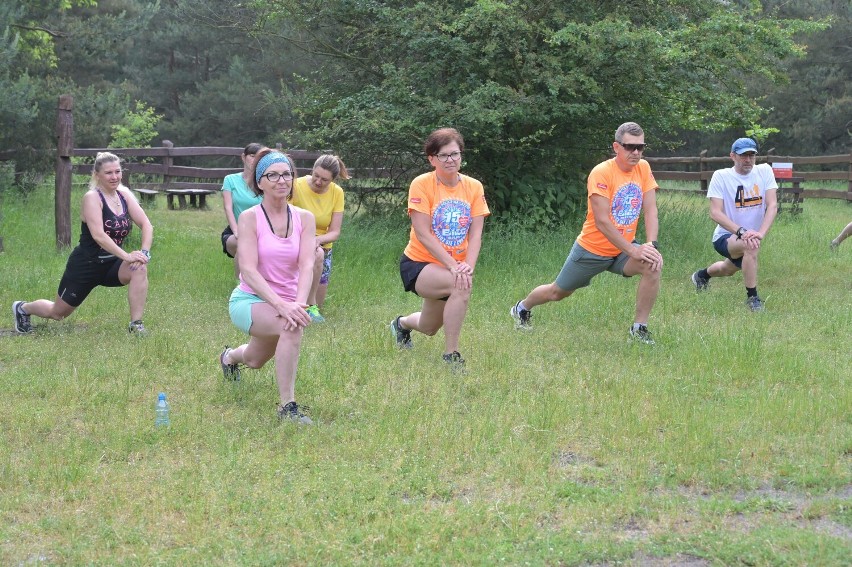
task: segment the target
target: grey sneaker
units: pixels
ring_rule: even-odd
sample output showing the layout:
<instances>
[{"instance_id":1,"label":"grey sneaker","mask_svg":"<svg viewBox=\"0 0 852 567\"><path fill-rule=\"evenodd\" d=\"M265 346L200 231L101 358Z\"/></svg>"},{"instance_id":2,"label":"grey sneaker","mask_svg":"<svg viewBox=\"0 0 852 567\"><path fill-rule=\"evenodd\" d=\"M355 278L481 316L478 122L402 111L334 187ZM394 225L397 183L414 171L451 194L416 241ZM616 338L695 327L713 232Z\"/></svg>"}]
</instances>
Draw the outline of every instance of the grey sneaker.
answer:
<instances>
[{"instance_id":1,"label":"grey sneaker","mask_svg":"<svg viewBox=\"0 0 852 567\"><path fill-rule=\"evenodd\" d=\"M692 274L691 279L696 288L696 291L699 292L706 291L709 287L710 283L709 279L700 276L699 273L701 271L697 271Z\"/></svg>"},{"instance_id":2,"label":"grey sneaker","mask_svg":"<svg viewBox=\"0 0 852 567\"><path fill-rule=\"evenodd\" d=\"M242 378L238 364L228 364L225 362L225 358L232 349L228 346L225 346L224 349L220 355L220 363L225 381L238 381Z\"/></svg>"},{"instance_id":3,"label":"grey sneaker","mask_svg":"<svg viewBox=\"0 0 852 567\"><path fill-rule=\"evenodd\" d=\"M12 306L13 315L15 320L15 331L19 333L28 333L33 331L31 323L30 315L23 312L21 308L24 302L22 301L15 301Z\"/></svg>"},{"instance_id":4,"label":"grey sneaker","mask_svg":"<svg viewBox=\"0 0 852 567\"><path fill-rule=\"evenodd\" d=\"M139 336L143 336L147 335L147 331L144 326L142 320L135 320L130 323L128 328L128 332Z\"/></svg>"},{"instance_id":5,"label":"grey sneaker","mask_svg":"<svg viewBox=\"0 0 852 567\"><path fill-rule=\"evenodd\" d=\"M283 406L279 405L277 409L277 415L280 420L290 420L296 423L306 425L312 425L313 421L306 415L301 410L308 410L307 406L300 406L294 401L292 401Z\"/></svg>"},{"instance_id":6,"label":"grey sneaker","mask_svg":"<svg viewBox=\"0 0 852 567\"><path fill-rule=\"evenodd\" d=\"M753 312L758 312L764 310L764 305L761 299L758 296L748 297L745 303L748 308Z\"/></svg>"},{"instance_id":7,"label":"grey sneaker","mask_svg":"<svg viewBox=\"0 0 852 567\"><path fill-rule=\"evenodd\" d=\"M520 308L520 301L510 309L510 314L515 322L515 329L530 330L533 328L531 320L532 316L531 310L525 310Z\"/></svg>"},{"instance_id":8,"label":"grey sneaker","mask_svg":"<svg viewBox=\"0 0 852 567\"><path fill-rule=\"evenodd\" d=\"M644 344L653 345L655 344L651 334L646 325L640 325L636 330L631 326L630 333L630 337L631 341L636 342L640 342Z\"/></svg>"},{"instance_id":9,"label":"grey sneaker","mask_svg":"<svg viewBox=\"0 0 852 567\"><path fill-rule=\"evenodd\" d=\"M391 322L390 327L391 332L396 342L397 347L401 349L410 349L414 346L411 340L411 334L410 330L404 329L401 327L400 320L401 316L399 316Z\"/></svg>"},{"instance_id":10,"label":"grey sneaker","mask_svg":"<svg viewBox=\"0 0 852 567\"><path fill-rule=\"evenodd\" d=\"M465 365L465 360L463 359L458 351L453 351L453 352L441 355L443 360L453 371L460 371L464 369Z\"/></svg>"}]
</instances>

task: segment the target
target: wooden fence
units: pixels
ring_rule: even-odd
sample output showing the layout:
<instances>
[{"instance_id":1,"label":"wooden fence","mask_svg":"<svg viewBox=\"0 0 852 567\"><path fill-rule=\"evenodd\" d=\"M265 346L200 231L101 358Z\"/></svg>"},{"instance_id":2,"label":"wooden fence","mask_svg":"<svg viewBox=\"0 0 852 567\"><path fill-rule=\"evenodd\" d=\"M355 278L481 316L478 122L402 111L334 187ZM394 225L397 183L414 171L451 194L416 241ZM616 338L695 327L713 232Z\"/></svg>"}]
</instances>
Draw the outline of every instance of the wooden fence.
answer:
<instances>
[{"instance_id":1,"label":"wooden fence","mask_svg":"<svg viewBox=\"0 0 852 567\"><path fill-rule=\"evenodd\" d=\"M767 156L758 156L757 163L792 163L795 177L799 183L804 184L800 191L803 198L819 198L842 199L852 202L852 153L826 156L788 156L776 155L771 149ZM708 184L715 170L731 166L732 162L729 156L721 157L707 157L706 150L696 157L646 157L652 168L655 178L659 181L671 180L697 182L701 187L695 191L706 194ZM846 181L846 191L838 191L821 188L807 188L818 181ZM812 171L807 169L817 166L821 169ZM668 169L675 165L678 169ZM784 182L783 178L779 178L778 182Z\"/></svg>"},{"instance_id":2,"label":"wooden fence","mask_svg":"<svg viewBox=\"0 0 852 567\"><path fill-rule=\"evenodd\" d=\"M91 175L92 164L73 164L72 158L86 157L93 158L101 151L110 151L123 159L123 184L141 195L143 201L163 192L167 196L169 208L206 207L205 196L220 192L225 175L242 171L242 164L237 167L202 167L175 165L175 159L202 158L218 159L225 158L238 164L243 147L175 147L170 141L163 141L162 147L146 148L75 148L73 141L73 98L69 95L62 95L59 101L56 126L57 140L55 183L56 242L59 249L71 245L70 200L73 173ZM358 191L358 205L367 196L389 190L399 190L404 184L400 181L410 179L412 172L421 173L426 164L407 162L387 156L376 157L377 163L358 168L347 167L348 172L370 182ZM309 174L316 158L330 151L311 151L288 148L284 150L294 159L298 175ZM351 181L348 187L355 187Z\"/></svg>"},{"instance_id":3,"label":"wooden fence","mask_svg":"<svg viewBox=\"0 0 852 567\"><path fill-rule=\"evenodd\" d=\"M72 149L72 156L93 157L103 151L110 151L123 159L123 184L139 194L145 202L160 192L167 196L169 209L193 207L206 208L205 196L220 192L223 178L228 174L242 172L242 167L219 168L182 166L174 164L174 158L201 157L218 157L240 156L244 148L224 147L176 147L167 139L160 148L108 148ZM323 152L299 150L287 150L288 154L294 159L298 176L309 173L314 162ZM72 173L90 174L92 164L77 164L72 166ZM161 181L138 181L143 174L145 179L153 177L161 178ZM147 161L153 158L159 162Z\"/></svg>"},{"instance_id":4,"label":"wooden fence","mask_svg":"<svg viewBox=\"0 0 852 567\"><path fill-rule=\"evenodd\" d=\"M70 202L72 173L91 174L91 165L72 164L73 157L93 157L100 151L110 151L125 159L125 185L143 195L167 194L170 208L175 208L174 199L178 200L178 207L185 208L189 197L189 206L204 206L204 196L220 191L224 175L241 171L242 167L192 167L173 164L176 158L205 157L239 157L243 148L223 147L175 147L165 140L162 147L150 148L87 149L75 148L73 142L73 97L63 94L59 100L56 125L57 141L55 176L55 214L57 247L71 245ZM769 156L758 156L758 162L784 162L793 164L795 179L793 189L796 201L806 198L821 198L842 199L852 203L852 154L807 157L774 155L770 149ZM695 192L705 194L713 171L731 165L730 157L708 157L706 150L696 157L646 157L658 181L687 181L699 184ZM391 190L402 191L413 176L425 170L425 165L383 155L377 162L382 166L370 165L359 169L349 168L350 172L369 183L359 189L359 204L368 194ZM296 162L300 174L308 173L313 162L322 152L286 149ZM846 191L839 191L811 187L818 181L846 181ZM149 181L149 177L159 177L161 181ZM146 181L137 181L144 174Z\"/></svg>"}]
</instances>

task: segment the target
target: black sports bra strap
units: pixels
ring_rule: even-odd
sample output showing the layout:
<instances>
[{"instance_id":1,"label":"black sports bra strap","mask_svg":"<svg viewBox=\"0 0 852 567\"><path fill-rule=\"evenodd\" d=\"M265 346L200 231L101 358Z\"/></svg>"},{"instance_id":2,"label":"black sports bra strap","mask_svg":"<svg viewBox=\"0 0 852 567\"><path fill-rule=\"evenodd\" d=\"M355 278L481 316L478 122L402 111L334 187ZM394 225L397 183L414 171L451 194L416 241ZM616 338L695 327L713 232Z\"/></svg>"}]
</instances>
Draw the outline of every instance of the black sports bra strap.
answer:
<instances>
[{"instance_id":1,"label":"black sports bra strap","mask_svg":"<svg viewBox=\"0 0 852 567\"><path fill-rule=\"evenodd\" d=\"M269 227L273 234L275 234L275 231L272 224L270 219L262 203L259 205L263 212L269 226Z\"/></svg>"},{"instance_id":2,"label":"black sports bra strap","mask_svg":"<svg viewBox=\"0 0 852 567\"><path fill-rule=\"evenodd\" d=\"M291 210L288 204L287 206L287 226L285 230L284 238L288 237L291 219ZM276 234L275 230L267 213L261 202L260 207L263 212L272 233Z\"/></svg>"}]
</instances>

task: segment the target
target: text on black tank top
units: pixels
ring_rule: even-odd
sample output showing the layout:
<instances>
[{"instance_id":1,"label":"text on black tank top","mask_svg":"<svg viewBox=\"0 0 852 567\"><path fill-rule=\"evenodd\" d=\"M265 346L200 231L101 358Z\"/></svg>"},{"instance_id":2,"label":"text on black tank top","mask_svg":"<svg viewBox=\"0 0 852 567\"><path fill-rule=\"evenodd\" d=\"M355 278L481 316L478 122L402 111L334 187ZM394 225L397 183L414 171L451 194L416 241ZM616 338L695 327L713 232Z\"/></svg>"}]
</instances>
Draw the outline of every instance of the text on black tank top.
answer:
<instances>
[{"instance_id":1,"label":"text on black tank top","mask_svg":"<svg viewBox=\"0 0 852 567\"><path fill-rule=\"evenodd\" d=\"M102 192L98 190L98 194L102 202L102 223L104 232L117 246L122 246L125 239L130 233L132 228L132 221L128 212L127 202L121 192L116 192L119 198L122 206L122 214L115 214L109 207ZM81 226L80 246L89 250L96 251L101 255L110 255L110 253L102 249L93 238L89 229L86 223L82 221Z\"/></svg>"}]
</instances>

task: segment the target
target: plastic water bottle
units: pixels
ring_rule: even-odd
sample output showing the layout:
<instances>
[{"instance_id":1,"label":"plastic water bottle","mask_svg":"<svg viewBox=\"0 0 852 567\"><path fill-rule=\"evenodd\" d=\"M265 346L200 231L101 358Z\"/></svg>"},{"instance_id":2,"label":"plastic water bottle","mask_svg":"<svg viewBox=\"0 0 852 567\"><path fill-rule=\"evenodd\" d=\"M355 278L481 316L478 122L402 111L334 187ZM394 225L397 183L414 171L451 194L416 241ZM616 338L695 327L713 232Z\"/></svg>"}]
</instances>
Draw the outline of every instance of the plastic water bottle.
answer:
<instances>
[{"instance_id":1,"label":"plastic water bottle","mask_svg":"<svg viewBox=\"0 0 852 567\"><path fill-rule=\"evenodd\" d=\"M159 393L156 408L156 412L155 427L168 427L170 424L169 409L169 405L166 399L166 393Z\"/></svg>"}]
</instances>

